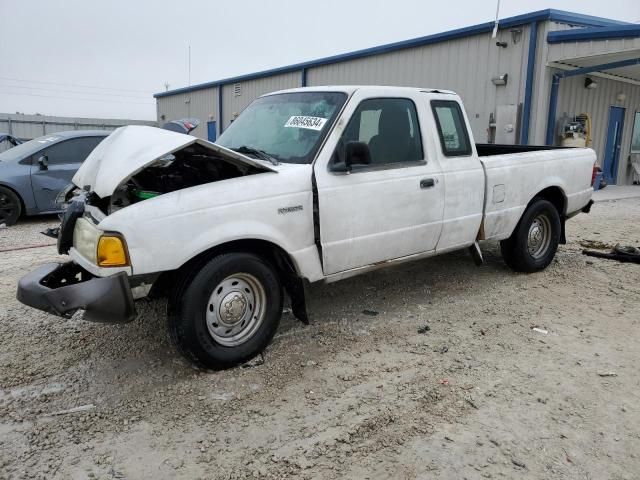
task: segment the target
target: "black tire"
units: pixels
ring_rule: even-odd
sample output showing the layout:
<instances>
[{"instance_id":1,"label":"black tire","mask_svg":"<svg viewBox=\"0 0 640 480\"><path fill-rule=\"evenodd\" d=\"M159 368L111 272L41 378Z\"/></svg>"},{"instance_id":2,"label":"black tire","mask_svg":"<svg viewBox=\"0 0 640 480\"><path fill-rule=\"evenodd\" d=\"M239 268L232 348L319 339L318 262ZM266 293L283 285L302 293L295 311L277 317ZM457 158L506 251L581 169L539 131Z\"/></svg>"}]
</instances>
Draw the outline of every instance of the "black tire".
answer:
<instances>
[{"instance_id":1,"label":"black tire","mask_svg":"<svg viewBox=\"0 0 640 480\"><path fill-rule=\"evenodd\" d=\"M19 218L22 212L22 208L20 198L10 189L0 186L0 224L5 224L7 227L15 224Z\"/></svg>"},{"instance_id":2,"label":"black tire","mask_svg":"<svg viewBox=\"0 0 640 480\"><path fill-rule=\"evenodd\" d=\"M208 261L194 274L184 278L182 283L169 298L168 319L170 336L179 351L190 361L198 366L216 370L229 368L247 361L263 351L276 333L281 317L283 301L283 291L280 280L274 268L265 260L253 254L237 252L219 255ZM222 306L231 304L221 301L215 308L213 298L222 299L223 295L234 295L238 293L243 295L238 305L245 305L241 318L251 322L259 316L252 314L260 308L263 314L259 315L262 320L246 333L247 338L237 345L224 345L223 341L233 341L226 338L213 338L224 326L217 323L225 313L221 312ZM264 301L259 307L257 299L252 306L253 297L230 287L229 293L222 291L231 280L243 275L255 282L255 290L263 289ZM219 328L212 333L213 326ZM238 319L236 326L240 327ZM233 297L231 303L233 308Z\"/></svg>"},{"instance_id":3,"label":"black tire","mask_svg":"<svg viewBox=\"0 0 640 480\"><path fill-rule=\"evenodd\" d=\"M545 269L552 261L558 248L561 232L561 222L559 213L552 203L544 199L539 198L533 200L524 213L511 236L507 239L500 242L501 252L506 264L515 271L531 273ZM546 240L536 241L536 233L541 231L547 232L542 234ZM530 244L530 232L533 236Z\"/></svg>"}]
</instances>

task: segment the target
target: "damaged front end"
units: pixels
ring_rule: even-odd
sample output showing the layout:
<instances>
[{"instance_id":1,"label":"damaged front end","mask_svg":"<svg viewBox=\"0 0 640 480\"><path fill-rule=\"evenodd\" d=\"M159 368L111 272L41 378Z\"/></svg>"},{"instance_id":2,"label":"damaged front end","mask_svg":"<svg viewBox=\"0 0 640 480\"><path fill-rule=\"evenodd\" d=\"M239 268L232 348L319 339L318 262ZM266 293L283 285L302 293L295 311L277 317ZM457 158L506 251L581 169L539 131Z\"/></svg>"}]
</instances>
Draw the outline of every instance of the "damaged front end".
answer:
<instances>
[{"instance_id":1,"label":"damaged front end","mask_svg":"<svg viewBox=\"0 0 640 480\"><path fill-rule=\"evenodd\" d=\"M260 173L277 171L263 162L195 137L153 127L139 126L128 126L117 129L92 152L72 179L76 188L65 191L59 201L67 205L67 212L74 202L95 206L106 216L130 205L168 193L204 184Z\"/></svg>"},{"instance_id":2,"label":"damaged front end","mask_svg":"<svg viewBox=\"0 0 640 480\"><path fill-rule=\"evenodd\" d=\"M173 153L163 156L131 177L116 188L111 196L101 200L100 206L104 213L108 215L127 206L168 193L204 184L260 173L264 170L255 166L225 159L222 155L196 143Z\"/></svg>"}]
</instances>

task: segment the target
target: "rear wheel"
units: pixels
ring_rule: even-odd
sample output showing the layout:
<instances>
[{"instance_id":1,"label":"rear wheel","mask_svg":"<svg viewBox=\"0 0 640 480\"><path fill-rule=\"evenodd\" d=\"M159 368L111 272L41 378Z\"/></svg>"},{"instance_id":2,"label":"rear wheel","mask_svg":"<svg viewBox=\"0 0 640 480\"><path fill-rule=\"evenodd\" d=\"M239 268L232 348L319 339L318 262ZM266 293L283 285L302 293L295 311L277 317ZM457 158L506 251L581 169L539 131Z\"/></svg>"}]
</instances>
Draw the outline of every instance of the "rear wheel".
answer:
<instances>
[{"instance_id":1,"label":"rear wheel","mask_svg":"<svg viewBox=\"0 0 640 480\"><path fill-rule=\"evenodd\" d=\"M0 187L0 224L4 224L8 226L13 225L16 223L21 214L21 203L19 197L11 190L4 187Z\"/></svg>"},{"instance_id":2,"label":"rear wheel","mask_svg":"<svg viewBox=\"0 0 640 480\"><path fill-rule=\"evenodd\" d=\"M550 202L544 199L535 199L526 210L511 236L500 243L502 255L508 266L517 271L526 272L533 272L541 270L547 267L553 259L558 247L561 231L561 223L559 214L555 206Z\"/></svg>"},{"instance_id":3,"label":"rear wheel","mask_svg":"<svg viewBox=\"0 0 640 480\"><path fill-rule=\"evenodd\" d=\"M249 253L230 253L217 256L204 265L173 300L174 305L170 305L169 326L171 337L178 348L187 359L200 366L213 369L223 369L245 362L264 350L276 332L282 311L283 293L279 278L274 269L269 263L257 256Z\"/></svg>"}]
</instances>

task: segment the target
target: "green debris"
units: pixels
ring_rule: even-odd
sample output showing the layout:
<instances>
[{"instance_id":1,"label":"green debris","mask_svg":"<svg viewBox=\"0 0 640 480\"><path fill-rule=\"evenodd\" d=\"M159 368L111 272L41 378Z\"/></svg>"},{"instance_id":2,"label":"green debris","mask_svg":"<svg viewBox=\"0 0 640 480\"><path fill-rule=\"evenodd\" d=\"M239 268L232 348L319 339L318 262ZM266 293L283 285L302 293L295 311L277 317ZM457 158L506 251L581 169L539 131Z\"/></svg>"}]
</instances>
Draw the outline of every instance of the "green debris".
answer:
<instances>
[{"instance_id":1,"label":"green debris","mask_svg":"<svg viewBox=\"0 0 640 480\"><path fill-rule=\"evenodd\" d=\"M157 192L141 190L133 190L133 195L138 198L142 200L145 200L153 198L159 195L161 195Z\"/></svg>"}]
</instances>

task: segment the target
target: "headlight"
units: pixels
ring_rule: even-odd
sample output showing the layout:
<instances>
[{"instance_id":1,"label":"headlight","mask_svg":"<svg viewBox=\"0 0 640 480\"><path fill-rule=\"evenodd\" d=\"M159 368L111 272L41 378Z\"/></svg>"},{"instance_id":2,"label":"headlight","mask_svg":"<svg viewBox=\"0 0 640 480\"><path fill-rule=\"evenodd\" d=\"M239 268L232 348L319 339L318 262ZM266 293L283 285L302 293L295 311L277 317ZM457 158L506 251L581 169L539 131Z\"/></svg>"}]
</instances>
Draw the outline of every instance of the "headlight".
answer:
<instances>
[{"instance_id":1,"label":"headlight","mask_svg":"<svg viewBox=\"0 0 640 480\"><path fill-rule=\"evenodd\" d=\"M129 261L126 243L122 237L118 234L112 233L105 233L99 229L90 221L85 218L79 218L76 223L73 236L73 246L84 258L101 267L114 267L129 266Z\"/></svg>"},{"instance_id":2,"label":"headlight","mask_svg":"<svg viewBox=\"0 0 640 480\"><path fill-rule=\"evenodd\" d=\"M96 257L98 241L102 232L90 221L84 218L79 218L76 222L73 234L73 245L78 252L84 257L97 265L97 259Z\"/></svg>"}]
</instances>

